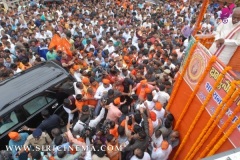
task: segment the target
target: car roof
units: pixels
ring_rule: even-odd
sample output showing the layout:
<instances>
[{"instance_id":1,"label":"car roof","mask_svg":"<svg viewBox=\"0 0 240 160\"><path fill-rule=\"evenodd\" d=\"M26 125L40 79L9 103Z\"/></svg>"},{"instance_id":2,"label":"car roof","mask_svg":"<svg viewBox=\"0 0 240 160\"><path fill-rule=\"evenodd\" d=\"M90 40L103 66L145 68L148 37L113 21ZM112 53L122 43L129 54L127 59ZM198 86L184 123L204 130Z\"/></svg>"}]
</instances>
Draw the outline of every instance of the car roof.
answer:
<instances>
[{"instance_id":1,"label":"car roof","mask_svg":"<svg viewBox=\"0 0 240 160\"><path fill-rule=\"evenodd\" d=\"M10 110L17 105L31 97L37 94L42 92L50 87L51 87L64 80L69 77L69 73L56 62L52 61L48 61L35 66L27 70L21 72L15 76L0 82L0 113L6 112L6 110Z\"/></svg>"}]
</instances>

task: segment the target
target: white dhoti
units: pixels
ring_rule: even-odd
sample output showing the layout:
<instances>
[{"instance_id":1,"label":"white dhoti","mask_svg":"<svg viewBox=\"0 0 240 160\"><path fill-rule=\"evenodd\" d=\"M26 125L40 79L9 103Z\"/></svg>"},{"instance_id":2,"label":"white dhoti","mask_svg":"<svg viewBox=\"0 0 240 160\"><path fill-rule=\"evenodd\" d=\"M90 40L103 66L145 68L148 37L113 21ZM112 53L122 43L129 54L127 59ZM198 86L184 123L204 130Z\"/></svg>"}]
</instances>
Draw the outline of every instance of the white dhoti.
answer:
<instances>
[{"instance_id":1,"label":"white dhoti","mask_svg":"<svg viewBox=\"0 0 240 160\"><path fill-rule=\"evenodd\" d=\"M232 24L232 19L230 18L229 17L227 23L223 23L219 24L216 31L214 32L215 38L215 42L216 40L220 39L224 39L224 43L219 49L218 47L217 49L216 42L213 43L209 50L211 53L218 57L219 61L220 60L226 65L228 64L231 58L234 54L237 48L240 44L240 22L236 24Z\"/></svg>"},{"instance_id":2,"label":"white dhoti","mask_svg":"<svg viewBox=\"0 0 240 160\"><path fill-rule=\"evenodd\" d=\"M235 52L238 46L225 46L223 50L217 55L216 55L220 61L224 63L226 66ZM217 53L218 47L217 49L216 44L215 41L209 49L210 52L215 55L216 51Z\"/></svg>"}]
</instances>

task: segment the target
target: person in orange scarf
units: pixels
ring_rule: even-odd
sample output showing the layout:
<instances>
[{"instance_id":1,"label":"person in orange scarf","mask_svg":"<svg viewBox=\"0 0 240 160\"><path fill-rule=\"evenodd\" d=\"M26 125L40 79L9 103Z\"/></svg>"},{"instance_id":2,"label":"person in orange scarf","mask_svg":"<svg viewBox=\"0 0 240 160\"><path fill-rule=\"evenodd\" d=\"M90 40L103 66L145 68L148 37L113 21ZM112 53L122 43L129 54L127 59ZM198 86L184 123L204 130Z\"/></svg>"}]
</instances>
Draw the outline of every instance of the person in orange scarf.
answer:
<instances>
[{"instance_id":1,"label":"person in orange scarf","mask_svg":"<svg viewBox=\"0 0 240 160\"><path fill-rule=\"evenodd\" d=\"M116 122L112 121L111 120L110 125L109 134L111 134L116 138L118 138L118 125L114 123Z\"/></svg>"},{"instance_id":2,"label":"person in orange scarf","mask_svg":"<svg viewBox=\"0 0 240 160\"><path fill-rule=\"evenodd\" d=\"M124 64L126 64L128 68L132 65L132 62L129 56L125 55L123 58L124 60Z\"/></svg>"},{"instance_id":3,"label":"person in orange scarf","mask_svg":"<svg viewBox=\"0 0 240 160\"><path fill-rule=\"evenodd\" d=\"M70 69L70 74L73 75L74 75L75 72L79 71L80 67L80 65L76 64L72 65L72 67Z\"/></svg>"},{"instance_id":4,"label":"person in orange scarf","mask_svg":"<svg viewBox=\"0 0 240 160\"><path fill-rule=\"evenodd\" d=\"M131 90L134 92L136 91L137 96L138 94L139 99L145 100L143 99L145 99L147 94L152 91L155 87L147 83L147 82L146 78L145 80L141 80L140 83L137 84L136 87L135 87Z\"/></svg>"},{"instance_id":5,"label":"person in orange scarf","mask_svg":"<svg viewBox=\"0 0 240 160\"><path fill-rule=\"evenodd\" d=\"M119 149L119 145L117 140L112 134L108 134L106 138L107 138L107 149L106 149L108 157L111 159L109 160L117 160L121 159L121 152L119 152L118 147Z\"/></svg>"},{"instance_id":6,"label":"person in orange scarf","mask_svg":"<svg viewBox=\"0 0 240 160\"><path fill-rule=\"evenodd\" d=\"M22 71L28 69L32 67L32 65L26 60L28 59L23 59L22 62L20 62L17 64L18 66Z\"/></svg>"},{"instance_id":7,"label":"person in orange scarf","mask_svg":"<svg viewBox=\"0 0 240 160\"><path fill-rule=\"evenodd\" d=\"M84 93L87 93L87 89L89 88L91 84L89 78L87 77L82 77L83 89Z\"/></svg>"},{"instance_id":8,"label":"person in orange scarf","mask_svg":"<svg viewBox=\"0 0 240 160\"><path fill-rule=\"evenodd\" d=\"M85 104L85 100L84 100L82 95L81 94L77 94L79 95L76 95L76 99L75 103L76 107L78 110L78 111L82 112L82 108Z\"/></svg>"},{"instance_id":9,"label":"person in orange scarf","mask_svg":"<svg viewBox=\"0 0 240 160\"><path fill-rule=\"evenodd\" d=\"M94 97L95 93L94 89L91 87L90 86L87 90L87 91L83 99L85 100L85 104L92 108L95 108L98 102Z\"/></svg>"},{"instance_id":10,"label":"person in orange scarf","mask_svg":"<svg viewBox=\"0 0 240 160\"><path fill-rule=\"evenodd\" d=\"M94 93L95 94L98 87L99 87L99 83L93 78L95 77L90 77L91 88L93 89Z\"/></svg>"}]
</instances>

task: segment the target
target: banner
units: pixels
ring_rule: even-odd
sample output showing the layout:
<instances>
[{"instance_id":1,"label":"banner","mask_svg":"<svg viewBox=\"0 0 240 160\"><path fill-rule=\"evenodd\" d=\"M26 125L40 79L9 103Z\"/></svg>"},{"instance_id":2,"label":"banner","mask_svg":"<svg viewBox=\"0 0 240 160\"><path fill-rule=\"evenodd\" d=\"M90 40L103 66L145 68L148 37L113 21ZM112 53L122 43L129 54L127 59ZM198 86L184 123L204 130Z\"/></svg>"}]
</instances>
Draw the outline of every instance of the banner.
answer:
<instances>
[{"instance_id":1,"label":"banner","mask_svg":"<svg viewBox=\"0 0 240 160\"><path fill-rule=\"evenodd\" d=\"M202 45L199 42L194 52L188 68L184 76L184 79L191 89L194 90L195 87L199 79L206 68L211 56L212 56L210 52ZM214 93L206 108L207 112L211 115L213 115L217 107L222 101L226 94L229 90L231 86L230 85L231 83L234 79L231 75L227 73L222 81ZM221 73L223 69L223 68L220 63L216 62L212 67L209 72L208 74L203 81L197 94L198 99L203 103L209 93L213 87L216 81L216 80ZM240 124L234 131L229 138L230 142L232 143L234 147L240 147L240 143L239 139L240 135ZM240 104L240 99L239 96L225 114L225 116L223 117L218 125L220 128L228 118L233 112L237 105L238 104ZM237 121L240 116L240 112L232 121L233 122Z\"/></svg>"}]
</instances>

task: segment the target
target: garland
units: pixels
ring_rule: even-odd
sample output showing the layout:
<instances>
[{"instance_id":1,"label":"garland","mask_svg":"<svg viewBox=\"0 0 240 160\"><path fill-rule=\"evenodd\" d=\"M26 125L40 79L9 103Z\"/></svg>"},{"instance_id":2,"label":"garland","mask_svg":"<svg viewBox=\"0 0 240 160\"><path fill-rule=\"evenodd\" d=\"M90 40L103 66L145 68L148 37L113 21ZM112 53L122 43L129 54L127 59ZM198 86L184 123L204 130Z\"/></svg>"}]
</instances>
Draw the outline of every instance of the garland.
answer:
<instances>
[{"instance_id":1,"label":"garland","mask_svg":"<svg viewBox=\"0 0 240 160\"><path fill-rule=\"evenodd\" d=\"M214 143L215 145L217 140L218 141L220 136L222 135L222 134L232 121L232 120L235 116L237 114L240 112L240 105L238 105L233 112L233 114L231 114L231 115L219 130L212 140L210 142L205 148L201 154L200 153L199 159L205 157L205 156L209 150L213 147ZM240 92L240 89L239 89L233 94L237 93L239 96ZM239 82L236 82L236 84L240 84L240 80Z\"/></svg>"},{"instance_id":2,"label":"garland","mask_svg":"<svg viewBox=\"0 0 240 160\"><path fill-rule=\"evenodd\" d=\"M213 148L209 153L207 156L210 156L214 154L222 145L231 134L236 128L239 124L240 122L240 118L232 125L231 126L227 131L226 134L223 135L223 136Z\"/></svg>"},{"instance_id":3,"label":"garland","mask_svg":"<svg viewBox=\"0 0 240 160\"><path fill-rule=\"evenodd\" d=\"M181 121L185 115L185 114L187 111L189 107L192 102L192 101L196 95L203 81L209 72L214 62L215 64L216 60L216 56L212 56L212 57L208 63L208 64L204 72L200 78L195 88L187 102L187 103L184 108L181 114L176 123L174 130L177 130Z\"/></svg>"},{"instance_id":4,"label":"garland","mask_svg":"<svg viewBox=\"0 0 240 160\"><path fill-rule=\"evenodd\" d=\"M221 82L226 73L232 68L230 67L225 67L221 74L218 77L214 85L212 90L209 93L204 102L200 108L194 120L190 126L190 127L185 136L184 137L184 138L181 144L178 149L173 158L173 160L175 160L179 154L185 144L186 144L187 140L192 132L192 131L194 128L196 124L199 120L200 117L205 109L205 108L209 102L209 101L212 97L213 94L215 90Z\"/></svg>"},{"instance_id":5,"label":"garland","mask_svg":"<svg viewBox=\"0 0 240 160\"><path fill-rule=\"evenodd\" d=\"M195 25L195 28L192 34L194 36L197 32L197 31L201 30L201 26L200 28L201 25L200 25L204 17L204 15L207 10L208 4L209 4L209 0L204 0L202 6L200 13L199 13L197 21Z\"/></svg>"},{"instance_id":6,"label":"garland","mask_svg":"<svg viewBox=\"0 0 240 160\"><path fill-rule=\"evenodd\" d=\"M172 93L171 97L166 108L166 110L170 110L169 109L172 104L175 97L177 93L184 76L187 69L190 63L190 61L194 52L194 51L197 46L198 40L196 40L191 48L189 52L189 55L185 65L184 66L182 73L179 73L179 75L178 79L176 83L176 85L174 85L174 89Z\"/></svg>"},{"instance_id":7,"label":"garland","mask_svg":"<svg viewBox=\"0 0 240 160\"><path fill-rule=\"evenodd\" d=\"M221 119L237 97L238 97L239 93L238 91L234 92L236 88L234 81L231 83L231 87L229 91L223 99L220 105L219 104L215 112L211 117L207 124L204 128L197 140L192 147L187 156L185 159L192 159L200 148L201 148L204 143L210 135L214 129L218 124Z\"/></svg>"}]
</instances>

